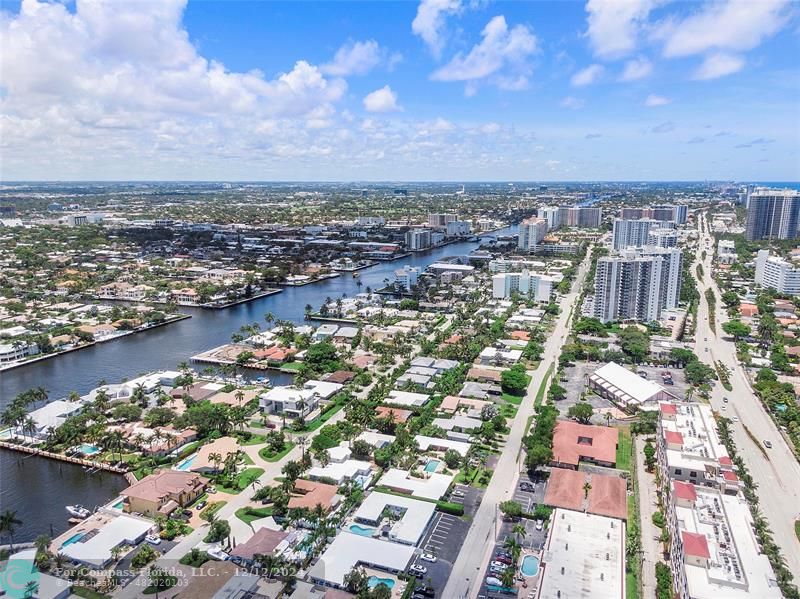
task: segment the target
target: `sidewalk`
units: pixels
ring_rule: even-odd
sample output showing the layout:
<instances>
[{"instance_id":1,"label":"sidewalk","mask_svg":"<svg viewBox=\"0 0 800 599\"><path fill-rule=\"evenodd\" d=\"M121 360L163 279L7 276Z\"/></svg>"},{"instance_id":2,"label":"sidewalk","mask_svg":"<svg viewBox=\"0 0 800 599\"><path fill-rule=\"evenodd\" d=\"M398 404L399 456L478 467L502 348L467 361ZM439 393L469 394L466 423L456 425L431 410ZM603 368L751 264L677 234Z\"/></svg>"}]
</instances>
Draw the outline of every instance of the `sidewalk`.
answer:
<instances>
[{"instance_id":1,"label":"sidewalk","mask_svg":"<svg viewBox=\"0 0 800 599\"><path fill-rule=\"evenodd\" d=\"M639 499L639 513L641 524L642 565L643 597L656 597L655 563L663 560L662 544L659 540L662 531L652 523L652 515L658 508L656 483L654 474L647 472L645 468L645 459L643 449L646 441L640 436L635 437L635 454Z\"/></svg>"}]
</instances>

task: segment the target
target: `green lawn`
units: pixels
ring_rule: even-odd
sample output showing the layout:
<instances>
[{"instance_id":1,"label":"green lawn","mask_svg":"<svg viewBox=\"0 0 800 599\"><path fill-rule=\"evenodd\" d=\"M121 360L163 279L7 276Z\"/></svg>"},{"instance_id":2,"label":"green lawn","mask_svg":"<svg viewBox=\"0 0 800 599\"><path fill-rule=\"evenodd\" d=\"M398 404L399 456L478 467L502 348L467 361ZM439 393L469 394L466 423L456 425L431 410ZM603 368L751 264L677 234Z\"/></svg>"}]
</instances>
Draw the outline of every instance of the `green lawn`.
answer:
<instances>
[{"instance_id":1,"label":"green lawn","mask_svg":"<svg viewBox=\"0 0 800 599\"><path fill-rule=\"evenodd\" d=\"M109 599L111 595L104 594L87 587L81 586L74 586L72 589L72 593L73 595L87 599Z\"/></svg>"},{"instance_id":2,"label":"green lawn","mask_svg":"<svg viewBox=\"0 0 800 599\"><path fill-rule=\"evenodd\" d=\"M219 501L217 502L211 502L201 511L200 516L202 520L208 520L211 516L217 512L225 506L227 502L225 501Z\"/></svg>"},{"instance_id":3,"label":"green lawn","mask_svg":"<svg viewBox=\"0 0 800 599\"><path fill-rule=\"evenodd\" d=\"M629 427L618 427L619 434L618 445L616 458L617 462L616 467L621 470L630 471L632 466L632 441Z\"/></svg>"},{"instance_id":4,"label":"green lawn","mask_svg":"<svg viewBox=\"0 0 800 599\"><path fill-rule=\"evenodd\" d=\"M259 452L259 456L266 461L271 462L276 462L280 460L288 454L292 449L295 445L291 441L286 441L284 449L279 452L275 453L268 447L262 448Z\"/></svg>"},{"instance_id":5,"label":"green lawn","mask_svg":"<svg viewBox=\"0 0 800 599\"><path fill-rule=\"evenodd\" d=\"M254 465L254 462L252 458L246 453L244 452L240 455L242 455L242 462L246 465Z\"/></svg>"},{"instance_id":6,"label":"green lawn","mask_svg":"<svg viewBox=\"0 0 800 599\"><path fill-rule=\"evenodd\" d=\"M288 362L280 365L280 370L283 371L295 372L299 371L302 366L302 362Z\"/></svg>"},{"instance_id":7,"label":"green lawn","mask_svg":"<svg viewBox=\"0 0 800 599\"><path fill-rule=\"evenodd\" d=\"M266 517L271 516L273 511L273 507L264 507L260 508L248 507L244 507L237 510L235 514L237 518L249 525L254 521Z\"/></svg>"},{"instance_id":8,"label":"green lawn","mask_svg":"<svg viewBox=\"0 0 800 599\"><path fill-rule=\"evenodd\" d=\"M520 406L523 396L517 396L504 392L503 392L501 396L503 400L507 402L516 406Z\"/></svg>"},{"instance_id":9,"label":"green lawn","mask_svg":"<svg viewBox=\"0 0 800 599\"><path fill-rule=\"evenodd\" d=\"M266 442L266 437L263 435L253 434L249 440L245 441L239 440L239 445L244 446L250 446L255 445L262 444Z\"/></svg>"},{"instance_id":10,"label":"green lawn","mask_svg":"<svg viewBox=\"0 0 800 599\"><path fill-rule=\"evenodd\" d=\"M326 412L311 421L307 422L305 428L303 432L308 432L315 431L323 425L340 410L344 407L344 404L340 404L330 409Z\"/></svg>"},{"instance_id":11,"label":"green lawn","mask_svg":"<svg viewBox=\"0 0 800 599\"><path fill-rule=\"evenodd\" d=\"M247 468L239 474L236 480L236 487L226 487L219 484L216 485L219 490L231 494L237 494L248 487L252 482L260 477L264 472L263 468L254 467L252 468Z\"/></svg>"},{"instance_id":12,"label":"green lawn","mask_svg":"<svg viewBox=\"0 0 800 599\"><path fill-rule=\"evenodd\" d=\"M553 369L553 365L551 364L547 371L539 388L535 400L534 405L537 406L541 405L543 401L549 380L552 374Z\"/></svg>"}]
</instances>

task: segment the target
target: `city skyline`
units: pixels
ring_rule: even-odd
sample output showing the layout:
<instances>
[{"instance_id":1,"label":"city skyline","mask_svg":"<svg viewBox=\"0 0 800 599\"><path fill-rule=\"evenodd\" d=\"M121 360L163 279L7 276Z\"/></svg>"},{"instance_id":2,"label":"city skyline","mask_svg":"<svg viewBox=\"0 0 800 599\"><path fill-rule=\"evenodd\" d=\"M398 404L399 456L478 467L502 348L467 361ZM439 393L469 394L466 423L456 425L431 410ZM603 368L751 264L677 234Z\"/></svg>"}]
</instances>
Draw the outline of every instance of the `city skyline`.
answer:
<instances>
[{"instance_id":1,"label":"city skyline","mask_svg":"<svg viewBox=\"0 0 800 599\"><path fill-rule=\"evenodd\" d=\"M791 58L798 50L797 17L783 0L748 3L731 0L706 4L629 2L624 10L610 2L536 3L495 3L446 0L352 5L340 3L188 3L179 1L133 5L79 2L75 4L4 3L0 24L4 50L0 80L3 145L2 180L279 180L411 181L798 180L798 69Z\"/></svg>"}]
</instances>

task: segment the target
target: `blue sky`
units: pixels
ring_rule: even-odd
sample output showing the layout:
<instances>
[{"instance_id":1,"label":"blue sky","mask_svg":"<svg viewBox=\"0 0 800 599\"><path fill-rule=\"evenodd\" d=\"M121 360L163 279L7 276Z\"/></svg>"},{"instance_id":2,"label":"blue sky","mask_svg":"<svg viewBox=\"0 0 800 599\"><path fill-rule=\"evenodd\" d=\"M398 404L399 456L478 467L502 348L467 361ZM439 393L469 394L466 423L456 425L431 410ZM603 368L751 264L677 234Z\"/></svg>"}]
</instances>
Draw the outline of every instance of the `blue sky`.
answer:
<instances>
[{"instance_id":1,"label":"blue sky","mask_svg":"<svg viewBox=\"0 0 800 599\"><path fill-rule=\"evenodd\" d=\"M785 0L721 0L706 3L659 0L590 0L586 2L492 2L485 0L425 0L415 2L229 2L169 0L126 3L96 0L75 3L3 2L0 23L3 49L0 65L0 175L4 179L494 180L696 180L701 179L800 180L800 20L797 5Z\"/></svg>"}]
</instances>

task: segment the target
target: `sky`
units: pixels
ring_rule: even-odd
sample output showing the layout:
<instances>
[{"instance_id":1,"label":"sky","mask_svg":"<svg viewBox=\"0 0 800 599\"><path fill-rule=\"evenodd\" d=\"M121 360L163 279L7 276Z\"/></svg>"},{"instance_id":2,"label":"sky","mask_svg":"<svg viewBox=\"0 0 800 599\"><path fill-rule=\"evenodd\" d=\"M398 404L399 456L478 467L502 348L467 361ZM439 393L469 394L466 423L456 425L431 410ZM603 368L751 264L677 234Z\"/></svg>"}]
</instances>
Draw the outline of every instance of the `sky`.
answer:
<instances>
[{"instance_id":1,"label":"sky","mask_svg":"<svg viewBox=\"0 0 800 599\"><path fill-rule=\"evenodd\" d=\"M753 180L800 181L800 4L787 0L718 0L707 2L656 0L520 1L458 0L310 2L143 0L88 0L53 2L1 0L0 5L0 180L352 180L364 181Z\"/></svg>"}]
</instances>

